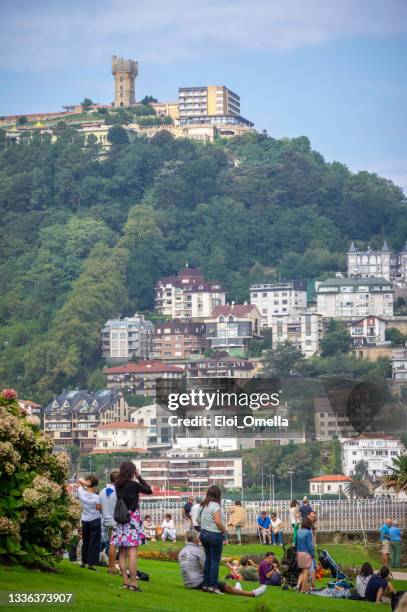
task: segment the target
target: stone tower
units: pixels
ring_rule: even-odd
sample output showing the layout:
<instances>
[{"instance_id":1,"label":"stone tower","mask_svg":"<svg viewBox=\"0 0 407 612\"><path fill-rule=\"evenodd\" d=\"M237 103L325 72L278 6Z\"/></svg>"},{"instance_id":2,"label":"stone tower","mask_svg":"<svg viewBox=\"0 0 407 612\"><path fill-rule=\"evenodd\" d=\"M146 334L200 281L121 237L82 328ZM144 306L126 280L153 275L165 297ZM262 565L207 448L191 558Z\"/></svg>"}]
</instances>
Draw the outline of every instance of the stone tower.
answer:
<instances>
[{"instance_id":1,"label":"stone tower","mask_svg":"<svg viewBox=\"0 0 407 612\"><path fill-rule=\"evenodd\" d=\"M131 60L125 60L120 57L112 56L112 73L115 79L115 92L114 107L129 107L135 105L135 79L138 74L138 62Z\"/></svg>"}]
</instances>

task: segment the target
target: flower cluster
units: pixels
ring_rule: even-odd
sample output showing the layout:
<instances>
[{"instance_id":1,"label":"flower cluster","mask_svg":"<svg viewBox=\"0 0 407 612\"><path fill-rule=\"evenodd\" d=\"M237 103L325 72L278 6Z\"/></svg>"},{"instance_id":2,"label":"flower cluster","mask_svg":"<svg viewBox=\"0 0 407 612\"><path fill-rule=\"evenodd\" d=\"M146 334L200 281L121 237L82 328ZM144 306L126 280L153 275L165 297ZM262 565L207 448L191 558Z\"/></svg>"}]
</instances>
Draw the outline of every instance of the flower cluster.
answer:
<instances>
[{"instance_id":1,"label":"flower cluster","mask_svg":"<svg viewBox=\"0 0 407 612\"><path fill-rule=\"evenodd\" d=\"M0 517L0 534L5 535L18 536L20 531L20 527L18 523L14 522L10 519L6 517Z\"/></svg>"},{"instance_id":2,"label":"flower cluster","mask_svg":"<svg viewBox=\"0 0 407 612\"><path fill-rule=\"evenodd\" d=\"M5 390L4 388L1 394L2 397L7 400L16 400L18 396L17 391L11 388L6 388Z\"/></svg>"},{"instance_id":3,"label":"flower cluster","mask_svg":"<svg viewBox=\"0 0 407 612\"><path fill-rule=\"evenodd\" d=\"M39 505L59 498L62 492L62 487L48 478L47 477L38 475L34 479L31 487L26 488L23 492L23 497L24 501L27 506L35 507Z\"/></svg>"},{"instance_id":4,"label":"flower cluster","mask_svg":"<svg viewBox=\"0 0 407 612\"><path fill-rule=\"evenodd\" d=\"M144 548L138 551L137 555L139 558L152 560L167 561L178 561L178 550L168 549L167 551L149 550Z\"/></svg>"}]
</instances>

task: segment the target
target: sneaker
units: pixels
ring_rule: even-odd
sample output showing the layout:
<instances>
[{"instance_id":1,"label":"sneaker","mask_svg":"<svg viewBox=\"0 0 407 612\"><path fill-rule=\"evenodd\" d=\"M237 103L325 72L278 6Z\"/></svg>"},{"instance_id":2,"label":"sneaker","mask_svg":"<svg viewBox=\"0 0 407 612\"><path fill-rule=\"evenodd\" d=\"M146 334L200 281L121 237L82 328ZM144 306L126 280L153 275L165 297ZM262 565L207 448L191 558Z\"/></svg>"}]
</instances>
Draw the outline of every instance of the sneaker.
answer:
<instances>
[{"instance_id":1,"label":"sneaker","mask_svg":"<svg viewBox=\"0 0 407 612\"><path fill-rule=\"evenodd\" d=\"M219 588L214 588L211 592L218 595L223 595L225 594L218 589Z\"/></svg>"},{"instance_id":2,"label":"sneaker","mask_svg":"<svg viewBox=\"0 0 407 612\"><path fill-rule=\"evenodd\" d=\"M236 582L235 586L234 588L238 590L242 590L242 587L240 582Z\"/></svg>"},{"instance_id":3,"label":"sneaker","mask_svg":"<svg viewBox=\"0 0 407 612\"><path fill-rule=\"evenodd\" d=\"M252 592L255 597L258 597L262 595L267 590L267 586L265 585L261 585L261 586L253 590Z\"/></svg>"}]
</instances>

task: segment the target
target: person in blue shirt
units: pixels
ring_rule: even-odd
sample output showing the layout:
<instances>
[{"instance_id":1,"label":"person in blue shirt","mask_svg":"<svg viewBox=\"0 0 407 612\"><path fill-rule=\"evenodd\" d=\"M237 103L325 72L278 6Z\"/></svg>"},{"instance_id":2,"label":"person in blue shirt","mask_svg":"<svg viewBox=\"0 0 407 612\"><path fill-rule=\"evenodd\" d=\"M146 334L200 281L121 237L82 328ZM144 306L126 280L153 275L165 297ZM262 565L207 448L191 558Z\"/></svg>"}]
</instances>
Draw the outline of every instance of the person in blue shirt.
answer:
<instances>
[{"instance_id":1,"label":"person in blue shirt","mask_svg":"<svg viewBox=\"0 0 407 612\"><path fill-rule=\"evenodd\" d=\"M301 528L298 530L296 539L297 559L298 567L302 570L297 583L297 589L302 592L309 592L309 582L310 572L315 556L315 550L312 532L312 522L309 518L305 518L302 522Z\"/></svg>"},{"instance_id":2,"label":"person in blue shirt","mask_svg":"<svg viewBox=\"0 0 407 612\"><path fill-rule=\"evenodd\" d=\"M313 510L312 506L310 505L307 497L305 496L302 501L298 509L302 520L306 518Z\"/></svg>"},{"instance_id":3,"label":"person in blue shirt","mask_svg":"<svg viewBox=\"0 0 407 612\"><path fill-rule=\"evenodd\" d=\"M399 526L397 521L394 521L389 529L390 545L390 561L391 567L396 568L400 567L401 538L401 530Z\"/></svg>"},{"instance_id":4,"label":"person in blue shirt","mask_svg":"<svg viewBox=\"0 0 407 612\"><path fill-rule=\"evenodd\" d=\"M380 529L380 538L382 545L382 558L383 566L389 566L390 546L390 539L389 530L392 524L391 519L385 519L384 523Z\"/></svg>"},{"instance_id":5,"label":"person in blue shirt","mask_svg":"<svg viewBox=\"0 0 407 612\"><path fill-rule=\"evenodd\" d=\"M257 517L257 522L260 538L263 544L271 543L271 522L267 512L263 510L258 518Z\"/></svg>"}]
</instances>

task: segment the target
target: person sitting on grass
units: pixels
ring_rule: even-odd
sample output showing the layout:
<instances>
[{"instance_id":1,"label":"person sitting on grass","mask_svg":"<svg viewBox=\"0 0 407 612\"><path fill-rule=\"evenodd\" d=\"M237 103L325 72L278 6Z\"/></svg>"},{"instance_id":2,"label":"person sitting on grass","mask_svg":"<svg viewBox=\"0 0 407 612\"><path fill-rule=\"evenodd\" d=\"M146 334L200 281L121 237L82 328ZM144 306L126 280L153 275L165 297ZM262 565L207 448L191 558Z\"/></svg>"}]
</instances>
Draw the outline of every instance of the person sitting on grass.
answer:
<instances>
[{"instance_id":1,"label":"person sitting on grass","mask_svg":"<svg viewBox=\"0 0 407 612\"><path fill-rule=\"evenodd\" d=\"M387 566L383 566L377 574L371 576L368 583L366 587L365 596L367 601L379 603L386 597L390 597L395 594L395 590L392 584L388 582L390 575L390 571Z\"/></svg>"},{"instance_id":2,"label":"person sitting on grass","mask_svg":"<svg viewBox=\"0 0 407 612\"><path fill-rule=\"evenodd\" d=\"M164 543L167 539L173 542L177 541L176 540L176 532L174 522L170 513L166 513L163 521L161 526L162 530L162 540Z\"/></svg>"},{"instance_id":3,"label":"person sitting on grass","mask_svg":"<svg viewBox=\"0 0 407 612\"><path fill-rule=\"evenodd\" d=\"M246 555L240 558L240 564L237 569L238 573L239 573L243 580L251 581L255 581L255 582L259 581L258 565Z\"/></svg>"},{"instance_id":4,"label":"person sitting on grass","mask_svg":"<svg viewBox=\"0 0 407 612\"><path fill-rule=\"evenodd\" d=\"M264 585L277 586L281 586L282 578L277 559L275 557L274 553L268 552L265 556L263 561L259 564L258 571L260 584Z\"/></svg>"},{"instance_id":5,"label":"person sitting on grass","mask_svg":"<svg viewBox=\"0 0 407 612\"><path fill-rule=\"evenodd\" d=\"M199 534L195 531L190 531L186 533L187 545L180 551L178 559L185 588L209 591L204 585L204 576L205 554L203 548L199 546ZM266 590L266 586L261 586L251 591L244 591L239 583L234 587L224 582L218 582L217 588L221 594L227 593L234 595L250 597L257 597L263 594Z\"/></svg>"},{"instance_id":6,"label":"person sitting on grass","mask_svg":"<svg viewBox=\"0 0 407 612\"><path fill-rule=\"evenodd\" d=\"M142 525L142 529L146 540L148 541L155 542L156 540L156 527L153 522L152 519L151 515L145 515Z\"/></svg>"},{"instance_id":7,"label":"person sitting on grass","mask_svg":"<svg viewBox=\"0 0 407 612\"><path fill-rule=\"evenodd\" d=\"M372 567L370 563L366 562L362 565L360 573L356 578L356 592L359 599L366 599L366 588L370 579L374 572Z\"/></svg>"},{"instance_id":8,"label":"person sitting on grass","mask_svg":"<svg viewBox=\"0 0 407 612\"><path fill-rule=\"evenodd\" d=\"M269 545L271 542L271 525L270 518L266 511L262 511L260 515L257 519L257 525L261 541L264 545L268 542Z\"/></svg>"}]
</instances>

